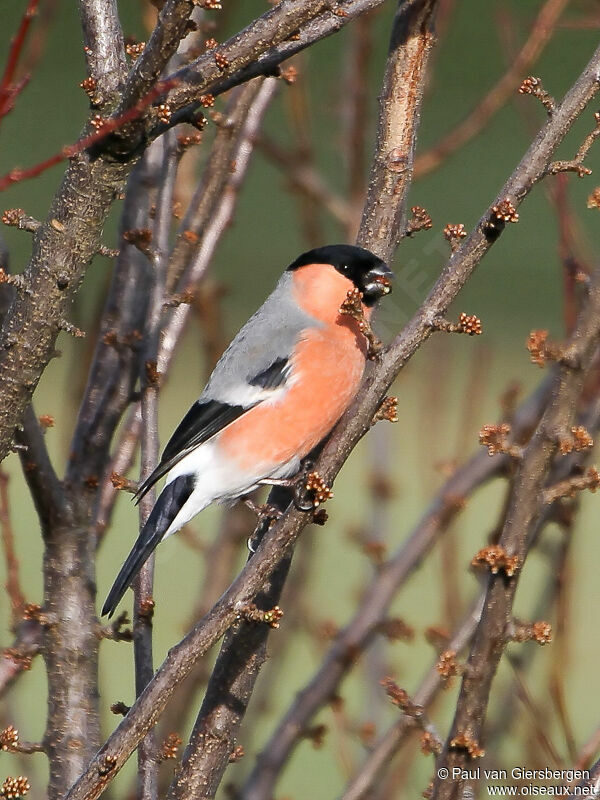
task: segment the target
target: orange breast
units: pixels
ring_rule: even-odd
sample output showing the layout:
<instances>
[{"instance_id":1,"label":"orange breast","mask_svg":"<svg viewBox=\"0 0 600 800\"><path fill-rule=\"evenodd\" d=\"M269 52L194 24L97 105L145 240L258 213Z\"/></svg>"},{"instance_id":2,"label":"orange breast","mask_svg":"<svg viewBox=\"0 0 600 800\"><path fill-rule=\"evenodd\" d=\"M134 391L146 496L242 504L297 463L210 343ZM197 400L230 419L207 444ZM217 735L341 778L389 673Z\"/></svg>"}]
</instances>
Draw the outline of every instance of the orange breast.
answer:
<instances>
[{"instance_id":1,"label":"orange breast","mask_svg":"<svg viewBox=\"0 0 600 800\"><path fill-rule=\"evenodd\" d=\"M239 468L262 472L280 466L296 456L302 459L326 436L352 401L360 384L365 365L366 349L363 335L359 332L356 322L349 317L336 315L336 321L319 329L311 329L298 345L293 363L291 387L276 401L263 403L243 415L220 434L219 445Z\"/></svg>"}]
</instances>

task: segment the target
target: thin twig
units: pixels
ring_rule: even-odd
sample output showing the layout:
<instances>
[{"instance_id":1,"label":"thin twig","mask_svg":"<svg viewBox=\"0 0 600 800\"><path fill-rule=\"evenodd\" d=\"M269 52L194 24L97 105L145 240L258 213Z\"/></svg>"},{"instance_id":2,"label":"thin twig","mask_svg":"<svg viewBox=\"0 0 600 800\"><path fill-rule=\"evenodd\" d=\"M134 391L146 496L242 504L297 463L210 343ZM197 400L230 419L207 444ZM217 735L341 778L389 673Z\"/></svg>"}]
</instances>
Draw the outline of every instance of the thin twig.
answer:
<instances>
[{"instance_id":1,"label":"thin twig","mask_svg":"<svg viewBox=\"0 0 600 800\"><path fill-rule=\"evenodd\" d=\"M107 143L115 133L121 131L130 123L139 121L144 115L148 108L172 86L174 81L167 81L158 84L133 107L128 109L117 115L105 119L98 116L93 118L91 125L95 132L85 135L73 144L65 146L48 158L28 168L15 167L0 178L0 192L4 191L14 184L37 177L52 167L66 160L71 159L87 150L92 150ZM102 243L98 242L96 253L100 248ZM61 232L65 229L57 228Z\"/></svg>"},{"instance_id":2,"label":"thin twig","mask_svg":"<svg viewBox=\"0 0 600 800\"><path fill-rule=\"evenodd\" d=\"M409 732L415 729L415 720L404 713L377 741L360 769L341 795L340 800L362 800L369 795L377 779L381 777L393 756L397 751ZM483 592L462 619L453 636L448 640L447 649L458 655L467 647L478 625L482 612L484 597ZM431 704L444 684L444 680L438 668L438 657L429 669L412 699L415 704L424 708Z\"/></svg>"},{"instance_id":3,"label":"thin twig","mask_svg":"<svg viewBox=\"0 0 600 800\"><path fill-rule=\"evenodd\" d=\"M173 111L173 122L179 121L179 112L187 117L198 105L198 95L207 92L216 95L260 75L276 75L280 63L316 42L335 33L359 16L381 5L383 0L348 0L344 4L344 15L331 14L329 0L283 0L253 22L236 36L219 46L218 53L225 58L227 65L220 68L216 63L214 51L204 55L170 77L177 80L177 87L169 93L167 101ZM410 6L415 0L401 0L404 5Z\"/></svg>"},{"instance_id":4,"label":"thin twig","mask_svg":"<svg viewBox=\"0 0 600 800\"><path fill-rule=\"evenodd\" d=\"M415 175L420 178L438 167L442 161L475 136L482 130L492 117L508 100L517 89L520 81L539 57L545 46L550 39L568 0L547 0L540 10L533 24L528 38L518 54L512 59L510 67L495 85L464 120L452 131L444 136L442 141L417 157L415 164Z\"/></svg>"},{"instance_id":5,"label":"thin twig","mask_svg":"<svg viewBox=\"0 0 600 800\"><path fill-rule=\"evenodd\" d=\"M149 475L159 459L158 422L158 401L160 378L155 367L158 357L160 329L166 290L169 238L174 188L177 170L177 147L174 132L170 131L156 143L161 150L162 160L149 266L152 273L149 302L144 337L144 354L141 380L142 384L141 412L142 416L141 441L141 482ZM140 695L153 675L152 637L154 556L152 555L143 565L134 582L134 604L133 625L136 696ZM138 789L141 800L158 800L158 755L155 734L151 730L138 747ZM140 501L139 508L140 527L144 525L156 500L156 493L153 489Z\"/></svg>"},{"instance_id":6,"label":"thin twig","mask_svg":"<svg viewBox=\"0 0 600 800\"><path fill-rule=\"evenodd\" d=\"M10 110L17 94L23 88L23 84L13 84L19 60L21 56L30 26L37 13L39 0L29 0L27 7L24 12L17 32L12 40L5 68L0 83L0 121Z\"/></svg>"}]
</instances>

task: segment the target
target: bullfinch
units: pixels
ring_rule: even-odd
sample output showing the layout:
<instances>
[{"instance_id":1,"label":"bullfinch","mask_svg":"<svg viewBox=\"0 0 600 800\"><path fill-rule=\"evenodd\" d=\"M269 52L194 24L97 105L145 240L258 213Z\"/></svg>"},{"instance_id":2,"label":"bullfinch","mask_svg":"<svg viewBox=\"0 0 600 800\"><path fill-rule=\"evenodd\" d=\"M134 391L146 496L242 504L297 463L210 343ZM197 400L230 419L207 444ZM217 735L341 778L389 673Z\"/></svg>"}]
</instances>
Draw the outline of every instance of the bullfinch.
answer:
<instances>
[{"instance_id":1,"label":"bullfinch","mask_svg":"<svg viewBox=\"0 0 600 800\"><path fill-rule=\"evenodd\" d=\"M376 302L390 291L391 271L381 259L365 249L348 245L331 245L305 252L289 266L268 298L237 334L216 365L203 392L184 417L168 443L159 464L138 489L138 501L165 474L166 483L107 597L101 614L112 615L133 578L160 542L181 528L208 505L216 501L233 501L253 491L259 484L288 478L300 471L301 461L326 437L352 401L361 382L367 355L367 343L356 319L339 311L350 290L357 288L362 294L362 313L368 321Z\"/></svg>"}]
</instances>

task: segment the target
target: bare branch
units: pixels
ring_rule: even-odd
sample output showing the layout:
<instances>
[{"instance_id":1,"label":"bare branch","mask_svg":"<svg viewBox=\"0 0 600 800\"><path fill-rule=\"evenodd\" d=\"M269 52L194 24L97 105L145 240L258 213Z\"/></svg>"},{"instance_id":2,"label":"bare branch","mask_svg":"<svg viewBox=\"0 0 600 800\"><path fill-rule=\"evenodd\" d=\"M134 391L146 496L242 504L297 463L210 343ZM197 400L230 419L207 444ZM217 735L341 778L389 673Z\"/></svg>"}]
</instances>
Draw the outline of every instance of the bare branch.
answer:
<instances>
[{"instance_id":1,"label":"bare branch","mask_svg":"<svg viewBox=\"0 0 600 800\"><path fill-rule=\"evenodd\" d=\"M0 459L10 450L14 432L43 370L55 352L55 344L62 320L68 317L72 297L77 289L85 267L98 249L100 230L122 180L126 177L127 169L123 164L106 164L100 159L90 160L82 154L73 159L62 185L53 203L48 217L34 238L34 249L31 261L23 276L28 291L18 292L5 318L3 328L3 347L0 353L0 372L2 376L2 402L0 406Z\"/></svg>"},{"instance_id":2,"label":"bare branch","mask_svg":"<svg viewBox=\"0 0 600 800\"><path fill-rule=\"evenodd\" d=\"M211 51L169 77L177 81L177 86L168 94L168 102L173 111L173 122L179 121L180 111L187 117L198 104L199 95L207 92L216 95L252 78L261 75L269 76L276 75L280 63L317 41L333 34L358 16L380 5L383 0L349 0L344 3L344 15L337 15L330 12L330 0L306 0L300 3L295 0L283 0L239 33L220 46L218 52L227 63L226 67L219 67L215 60L215 52ZM404 5L411 5L415 0L402 0Z\"/></svg>"},{"instance_id":3,"label":"bare branch","mask_svg":"<svg viewBox=\"0 0 600 800\"><path fill-rule=\"evenodd\" d=\"M129 77L121 109L138 116L137 121L97 145L92 158L90 153L71 149L72 160L46 219L34 240L34 251L24 276L29 291L18 293L3 326L3 341L12 343L0 353L0 375L3 392L0 408L0 460L10 451L13 434L43 370L52 355L61 320L66 318L69 305L80 284L85 268L99 248L101 230L113 200L120 191L137 156L142 125L133 100L145 97L143 89L157 76L183 35L192 0L169 0L163 8L156 32ZM383 0L353 0L346 4L345 17L324 11L312 25L304 25L300 40L273 48L273 43L289 36L304 19L313 20L315 8L324 9L326 2L300 4L287 0L267 13L218 51L230 65L221 72L210 53L195 64L187 76L196 78L202 68L203 80L179 96L182 105L196 100L199 93L207 91L220 92L253 76L244 65L257 62L257 74L271 73L281 60L317 40L338 30L354 17L380 4ZM169 125L177 124L177 115L172 113ZM174 108L179 107L170 96L167 103ZM269 58L261 61L260 54L269 52ZM226 80L218 80L221 74L229 76ZM111 156L116 147L118 158Z\"/></svg>"},{"instance_id":4,"label":"bare branch","mask_svg":"<svg viewBox=\"0 0 600 800\"><path fill-rule=\"evenodd\" d=\"M368 647L388 613L390 605L400 588L420 563L439 536L445 532L454 516L460 512L467 497L488 480L504 471L507 461L495 462L479 453L473 457L448 480L436 495L427 511L401 547L378 571L361 600L358 613L338 635L310 682L300 691L260 754L242 792L245 800L257 800L271 795L279 772L298 743L301 732L309 726L312 718L334 695L342 679L352 667L357 656ZM533 420L538 419L548 395L548 383L522 407L515 421L518 434L530 429Z\"/></svg>"},{"instance_id":5,"label":"bare branch","mask_svg":"<svg viewBox=\"0 0 600 800\"><path fill-rule=\"evenodd\" d=\"M498 544L519 565L512 576L510 571L492 571L487 584L485 607L475 638L462 684L454 721L437 768L459 769L466 769L472 755L471 748L456 744L466 737L480 748L483 726L492 682L507 640L507 627L511 620L512 606L521 571L536 524L543 511L544 501L544 486L554 457L558 450L558 433L573 425L573 418L586 376L600 339L600 274L597 274L569 345L576 367L563 363L558 368L552 398L535 432L526 448L514 482L504 525ZM451 778L446 781L435 780L433 792L435 798L461 798L464 788L464 780Z\"/></svg>"},{"instance_id":6,"label":"bare branch","mask_svg":"<svg viewBox=\"0 0 600 800\"><path fill-rule=\"evenodd\" d=\"M595 125L594 130L587 135L584 140L573 159L566 161L557 161L550 164L548 168L548 173L553 175L563 172L574 172L580 177L584 177L592 172L590 168L583 166L583 162L593 143L600 134L600 112L596 112L594 116L595 118Z\"/></svg>"},{"instance_id":7,"label":"bare branch","mask_svg":"<svg viewBox=\"0 0 600 800\"><path fill-rule=\"evenodd\" d=\"M149 40L140 56L136 60L128 76L123 91L120 104L121 111L135 106L156 84L171 58L176 52L181 41L189 31L188 23L194 7L194 0L167 0L160 12L158 20Z\"/></svg>"},{"instance_id":8,"label":"bare branch","mask_svg":"<svg viewBox=\"0 0 600 800\"><path fill-rule=\"evenodd\" d=\"M265 659L268 628L250 625L246 622L228 636L223 646L204 701L195 725L191 741L185 752L181 769L170 787L169 799L176 800L202 792L211 797L216 791L235 745L235 736L243 718L261 666ZM429 40L435 2L426 1L410 7L418 10L407 14L397 13L391 40L389 61L384 82L382 103L386 104L384 141L378 141L378 147L389 145L386 137L395 137L401 119L405 142L412 148L418 117L419 100L410 103L408 108L401 107L408 117L394 111L397 102L396 91L405 82L407 69L411 74L409 93L419 98L424 80L424 70L429 47L415 45L415 41ZM261 609L271 609L279 600L290 565L290 556L285 556L256 601ZM378 219L385 220L397 213L397 207L402 208L405 192L396 191L381 211L382 201L371 195L368 201L378 207ZM289 492L278 503L269 498L283 512L290 502ZM388 114L394 114L393 119L388 120ZM324 489L324 497L330 491Z\"/></svg>"},{"instance_id":9,"label":"bare branch","mask_svg":"<svg viewBox=\"0 0 600 800\"><path fill-rule=\"evenodd\" d=\"M437 0L423 0L411 4L399 3L390 46L390 53L380 97L379 121L375 156L372 165L367 200L357 239L358 244L371 250L387 261L391 258L406 225L406 198L412 179L416 133L425 82L425 73L429 55L434 43L433 27L437 8Z\"/></svg>"},{"instance_id":10,"label":"bare branch","mask_svg":"<svg viewBox=\"0 0 600 800\"><path fill-rule=\"evenodd\" d=\"M88 77L94 81L93 102L94 106L114 105L118 95L118 91L126 78L127 68L122 30L120 25L116 0L79 0L79 10L83 32L84 52L86 59Z\"/></svg>"},{"instance_id":11,"label":"bare branch","mask_svg":"<svg viewBox=\"0 0 600 800\"><path fill-rule=\"evenodd\" d=\"M158 419L158 399L161 376L155 377L156 369L149 369L149 365L156 365L158 360L159 338L166 287L169 239L174 187L177 171L177 146L174 134L171 130L156 143L162 152L162 166L157 197L150 263L152 270L152 282L146 322L142 382L141 412L142 416L141 447L141 481L147 477L159 460ZM154 557L152 555L142 567L134 582L134 610L133 623L136 696L140 695L153 675L152 637ZM138 746L138 788L140 796L146 800L155 800L158 796L158 764L156 739L152 730ZM139 503L140 526L144 525L156 500L156 493L153 489Z\"/></svg>"}]
</instances>

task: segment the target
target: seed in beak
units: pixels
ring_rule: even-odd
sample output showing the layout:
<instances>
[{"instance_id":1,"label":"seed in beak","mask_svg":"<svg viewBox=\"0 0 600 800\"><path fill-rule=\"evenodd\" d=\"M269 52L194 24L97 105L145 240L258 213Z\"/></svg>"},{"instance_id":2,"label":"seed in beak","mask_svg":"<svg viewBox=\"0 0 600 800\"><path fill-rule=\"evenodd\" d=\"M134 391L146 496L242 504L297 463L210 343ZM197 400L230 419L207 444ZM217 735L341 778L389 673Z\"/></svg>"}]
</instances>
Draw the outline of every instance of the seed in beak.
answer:
<instances>
[{"instance_id":1,"label":"seed in beak","mask_svg":"<svg viewBox=\"0 0 600 800\"><path fill-rule=\"evenodd\" d=\"M390 280L387 276L383 275L379 275L375 277L375 282L381 284L383 288L383 293L386 294L390 293L392 289L392 285Z\"/></svg>"}]
</instances>

